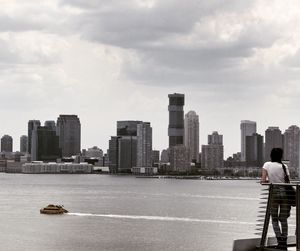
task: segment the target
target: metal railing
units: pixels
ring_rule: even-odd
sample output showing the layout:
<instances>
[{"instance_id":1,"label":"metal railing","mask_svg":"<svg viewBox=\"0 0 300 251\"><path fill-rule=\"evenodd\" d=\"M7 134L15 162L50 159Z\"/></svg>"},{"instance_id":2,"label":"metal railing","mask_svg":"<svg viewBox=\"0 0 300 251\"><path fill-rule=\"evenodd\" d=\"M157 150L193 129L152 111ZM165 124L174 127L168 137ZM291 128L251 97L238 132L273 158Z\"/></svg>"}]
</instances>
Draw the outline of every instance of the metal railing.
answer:
<instances>
[{"instance_id":1,"label":"metal railing","mask_svg":"<svg viewBox=\"0 0 300 251\"><path fill-rule=\"evenodd\" d=\"M291 213L291 217L289 217L289 225L295 227L295 237L289 237L288 246L292 247L296 247L296 251L300 251L300 234L296 234L300 232L300 184L296 183L282 184L283 183L277 184L271 184L267 183L263 185L259 206L259 213L256 228L258 232L254 234L261 235L260 244L258 250L264 250L268 247L272 247L277 243L275 242L271 243L267 242L268 238L268 232L270 223L271 215L272 203L275 199L274 195L274 191L278 188L283 188L287 186L293 186L296 190L296 206L292 208ZM286 204L288 199L286 198ZM293 211L295 207L295 212ZM272 233L273 237L275 235Z\"/></svg>"}]
</instances>

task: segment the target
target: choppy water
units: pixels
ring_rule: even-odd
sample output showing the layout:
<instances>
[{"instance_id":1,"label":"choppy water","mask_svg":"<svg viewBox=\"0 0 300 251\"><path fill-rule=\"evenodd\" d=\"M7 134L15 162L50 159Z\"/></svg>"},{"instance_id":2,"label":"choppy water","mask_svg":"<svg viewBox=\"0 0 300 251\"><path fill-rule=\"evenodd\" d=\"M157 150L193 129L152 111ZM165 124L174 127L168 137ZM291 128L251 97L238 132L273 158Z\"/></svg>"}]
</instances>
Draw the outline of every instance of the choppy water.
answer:
<instances>
[{"instance_id":1,"label":"choppy water","mask_svg":"<svg viewBox=\"0 0 300 251\"><path fill-rule=\"evenodd\" d=\"M7 174L1 173L0 178L1 187L0 192L0 250L131 250L135 251L142 250L231 250L233 239L254 237L255 222L258 209L260 186L254 181L219 181L160 179L139 179L129 176L89 175L41 175ZM63 204L71 213L63 215L41 215L38 210L50 203L57 204Z\"/></svg>"}]
</instances>

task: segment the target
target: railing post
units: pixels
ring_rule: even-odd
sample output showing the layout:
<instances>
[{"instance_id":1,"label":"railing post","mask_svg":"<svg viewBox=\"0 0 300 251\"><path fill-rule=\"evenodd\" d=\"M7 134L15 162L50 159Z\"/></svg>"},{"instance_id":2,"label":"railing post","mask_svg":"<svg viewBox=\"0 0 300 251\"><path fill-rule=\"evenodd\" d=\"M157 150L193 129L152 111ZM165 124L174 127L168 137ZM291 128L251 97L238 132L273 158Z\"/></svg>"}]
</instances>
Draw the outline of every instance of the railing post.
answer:
<instances>
[{"instance_id":1,"label":"railing post","mask_svg":"<svg viewBox=\"0 0 300 251\"><path fill-rule=\"evenodd\" d=\"M263 229L260 245L260 250L264 250L264 248L268 231L269 224L270 220L271 211L273 192L273 186L274 185L270 184L269 189L269 193L267 205L265 216L264 224ZM298 251L298 249L296 250Z\"/></svg>"},{"instance_id":2,"label":"railing post","mask_svg":"<svg viewBox=\"0 0 300 251\"><path fill-rule=\"evenodd\" d=\"M296 250L299 251L300 251L300 188L298 184L296 186Z\"/></svg>"}]
</instances>

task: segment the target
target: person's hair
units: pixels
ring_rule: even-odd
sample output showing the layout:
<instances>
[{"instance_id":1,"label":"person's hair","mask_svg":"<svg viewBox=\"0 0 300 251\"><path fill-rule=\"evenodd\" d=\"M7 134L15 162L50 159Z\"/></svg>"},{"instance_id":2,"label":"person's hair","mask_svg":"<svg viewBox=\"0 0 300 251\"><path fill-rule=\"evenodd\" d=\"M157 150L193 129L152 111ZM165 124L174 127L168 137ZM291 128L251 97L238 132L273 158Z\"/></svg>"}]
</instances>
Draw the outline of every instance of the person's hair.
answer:
<instances>
[{"instance_id":1,"label":"person's hair","mask_svg":"<svg viewBox=\"0 0 300 251\"><path fill-rule=\"evenodd\" d=\"M283 151L282 148L273 148L271 151L270 158L271 156L271 162L276 162L281 163L283 155Z\"/></svg>"}]
</instances>

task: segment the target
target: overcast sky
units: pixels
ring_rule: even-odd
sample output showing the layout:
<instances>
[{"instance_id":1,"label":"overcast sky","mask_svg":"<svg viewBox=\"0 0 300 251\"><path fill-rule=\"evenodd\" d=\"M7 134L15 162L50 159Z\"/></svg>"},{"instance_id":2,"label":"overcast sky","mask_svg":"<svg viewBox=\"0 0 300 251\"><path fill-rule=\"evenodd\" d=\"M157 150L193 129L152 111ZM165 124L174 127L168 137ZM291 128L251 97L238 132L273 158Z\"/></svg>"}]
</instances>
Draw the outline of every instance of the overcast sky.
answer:
<instances>
[{"instance_id":1,"label":"overcast sky","mask_svg":"<svg viewBox=\"0 0 300 251\"><path fill-rule=\"evenodd\" d=\"M116 121L131 119L151 122L153 129L153 147L160 150L168 147L168 93L185 93L185 113L193 109L200 117L200 144L207 144L207 135L214 131L223 134L226 157L240 150L240 121L247 119L257 121L258 131L262 135L268 126L279 126L282 131L292 124L300 125L300 1L265 1L171 0L47 0L0 0L0 112L1 116L0 135L8 134L14 137L14 150L19 150L19 137L27 132L27 123L29 119L56 120L59 114L78 114L82 125L82 148L96 146L107 150L109 137L116 134Z\"/></svg>"}]
</instances>

